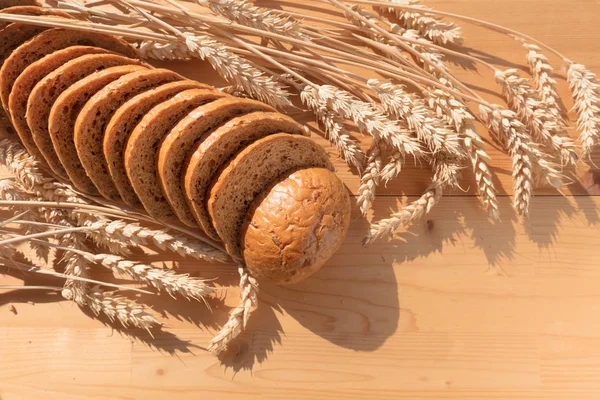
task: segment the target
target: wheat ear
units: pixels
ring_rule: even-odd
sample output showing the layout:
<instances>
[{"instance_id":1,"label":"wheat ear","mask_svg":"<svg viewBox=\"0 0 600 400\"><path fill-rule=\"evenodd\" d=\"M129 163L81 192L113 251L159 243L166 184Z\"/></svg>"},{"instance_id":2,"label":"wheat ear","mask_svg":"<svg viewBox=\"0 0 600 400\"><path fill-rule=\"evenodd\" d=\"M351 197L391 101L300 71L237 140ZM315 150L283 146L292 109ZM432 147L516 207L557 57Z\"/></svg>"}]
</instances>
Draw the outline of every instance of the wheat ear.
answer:
<instances>
[{"instance_id":1,"label":"wheat ear","mask_svg":"<svg viewBox=\"0 0 600 400\"><path fill-rule=\"evenodd\" d=\"M97 287L91 288L86 297L86 305L98 316L102 314L108 317L111 322L119 322L125 327L134 327L149 330L162 326L152 314L148 313L143 306L128 298L116 295L116 292L103 291ZM64 289L62 295L68 299L72 298L72 294L68 289Z\"/></svg>"},{"instance_id":2,"label":"wheat ear","mask_svg":"<svg viewBox=\"0 0 600 400\"><path fill-rule=\"evenodd\" d=\"M274 10L256 6L248 0L201 0L200 3L206 5L216 14L222 15L235 22L258 29L277 33L302 39L308 39L308 37L301 32L301 25L289 16L284 16Z\"/></svg>"},{"instance_id":3,"label":"wheat ear","mask_svg":"<svg viewBox=\"0 0 600 400\"><path fill-rule=\"evenodd\" d=\"M439 152L459 158L463 156L460 141L457 133L450 129L448 125L434 114L426 105L424 101L416 95L411 93L406 92L403 86L394 84L388 81L381 82L376 79L370 79L367 84L369 88L375 92L380 100L385 111L392 116L398 119L405 121L410 129L414 130L420 140L425 143L429 151L434 154Z\"/></svg>"},{"instance_id":4,"label":"wheat ear","mask_svg":"<svg viewBox=\"0 0 600 400\"><path fill-rule=\"evenodd\" d=\"M330 112L334 112L342 118L353 121L362 133L370 135L391 147L405 156L410 155L417 157L421 155L421 149L417 141L411 137L408 132L400 127L398 123L389 119L372 104L359 100L348 92L331 85L323 85L316 87L306 86L303 91L312 91L311 95L318 99L320 104L327 108Z\"/></svg>"},{"instance_id":5,"label":"wheat ear","mask_svg":"<svg viewBox=\"0 0 600 400\"><path fill-rule=\"evenodd\" d=\"M588 70L585 66L580 64L570 63L567 74L569 83L575 103L575 108L578 115L578 129L580 133L579 139L582 145L583 150L583 154L586 158L590 156L594 146L598 144L600 140L600 86L595 74Z\"/></svg>"},{"instance_id":6,"label":"wheat ear","mask_svg":"<svg viewBox=\"0 0 600 400\"><path fill-rule=\"evenodd\" d=\"M485 149L485 145L481 137L477 132L475 125L475 118L469 110L467 106L443 90L437 89L432 89L425 94L430 107L440 118L444 118L449 124L453 124L462 137L462 144L467 155L471 163L483 205L492 219L499 219L499 203L496 195L497 191L493 180L493 176L489 166L490 158ZM440 82L445 83L444 78Z\"/></svg>"},{"instance_id":7,"label":"wheat ear","mask_svg":"<svg viewBox=\"0 0 600 400\"><path fill-rule=\"evenodd\" d=\"M437 44L443 45L450 44L461 44L463 39L460 28L451 23L445 21L438 17L433 17L425 14L430 8L418 5L419 0L413 0L408 3L423 9L423 13L395 8L388 8L387 11L395 13L399 20L399 22L404 28L417 30L421 35ZM406 5L406 0L390 0L390 3L398 3ZM386 7L378 7L384 9Z\"/></svg>"},{"instance_id":8,"label":"wheat ear","mask_svg":"<svg viewBox=\"0 0 600 400\"><path fill-rule=\"evenodd\" d=\"M376 189L380 181L380 175L382 167L381 150L381 144L376 140L374 140L369 150L367 160L364 171L361 176L360 185L358 190L359 194L357 201L358 206L362 214L366 216L369 210L370 210L375 199Z\"/></svg>"},{"instance_id":9,"label":"wheat ear","mask_svg":"<svg viewBox=\"0 0 600 400\"><path fill-rule=\"evenodd\" d=\"M204 297L212 293L214 288L206 284L205 280L191 278L186 274L178 274L173 271L153 267L153 266L125 259L121 257L107 254L94 254L88 253L83 255L88 261L98 263L116 273L129 276L139 282L147 284L167 293L173 297L180 296L189 300L204 301Z\"/></svg>"},{"instance_id":10,"label":"wheat ear","mask_svg":"<svg viewBox=\"0 0 600 400\"><path fill-rule=\"evenodd\" d=\"M210 352L217 355L227 349L227 347L245 328L252 311L258 306L258 284L245 267L240 266L238 269L240 276L240 302L230 313L229 319L223 327L211 341L208 348Z\"/></svg>"},{"instance_id":11,"label":"wheat ear","mask_svg":"<svg viewBox=\"0 0 600 400\"><path fill-rule=\"evenodd\" d=\"M518 119L515 113L509 110L491 109L480 105L480 115L490 130L503 140L512 159L513 167L513 179L514 183L513 206L518 213L522 215L527 215L529 211L530 202L533 195L534 183L534 164L538 157L539 151L533 147L531 139L527 133L525 127Z\"/></svg>"},{"instance_id":12,"label":"wheat ear","mask_svg":"<svg viewBox=\"0 0 600 400\"><path fill-rule=\"evenodd\" d=\"M402 209L394 213L388 218L380 220L370 225L368 236L363 241L363 245L370 244L377 240L384 238L391 238L394 232L401 227L411 225L414 221L418 220L429 213L434 206L438 203L442 196L442 184L434 180L420 198L412 202Z\"/></svg>"},{"instance_id":13,"label":"wheat ear","mask_svg":"<svg viewBox=\"0 0 600 400\"><path fill-rule=\"evenodd\" d=\"M350 165L354 166L361 172L366 156L355 141L347 132L343 125L343 120L334 114L330 113L325 105L320 104L316 96L316 91L312 90L305 90L301 92L301 99L308 108L315 113L317 119L324 127L326 136L329 140L338 150L346 162Z\"/></svg>"}]
</instances>

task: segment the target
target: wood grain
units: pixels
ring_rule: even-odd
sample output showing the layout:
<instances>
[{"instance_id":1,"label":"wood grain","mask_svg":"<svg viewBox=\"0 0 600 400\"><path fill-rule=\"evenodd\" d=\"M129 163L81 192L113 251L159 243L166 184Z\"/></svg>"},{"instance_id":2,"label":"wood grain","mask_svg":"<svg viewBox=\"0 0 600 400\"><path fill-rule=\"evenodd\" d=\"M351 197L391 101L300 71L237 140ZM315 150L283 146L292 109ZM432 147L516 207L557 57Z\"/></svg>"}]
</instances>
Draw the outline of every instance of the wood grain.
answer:
<instances>
[{"instance_id":1,"label":"wood grain","mask_svg":"<svg viewBox=\"0 0 600 400\"><path fill-rule=\"evenodd\" d=\"M471 189L445 197L428 219L399 234L397 240L363 248L360 244L368 225L355 213L347 241L326 267L305 283L286 288L261 284L260 304L246 331L225 356L217 360L203 349L238 300L236 267L191 261L167 253L139 255L144 261L167 261L183 272L208 278L218 277L219 294L210 301L212 312L200 304L173 301L166 296L143 297L167 325L153 339L145 332L116 330L56 295L14 291L0 293L0 399L244 399L318 398L339 399L527 399L600 399L600 270L596 251L600 234L600 202L597 172L582 166L579 180L566 198L546 190L534 199L530 218L522 221L511 212L510 160L492 147L493 166L505 195L501 196L502 222L494 225L485 218ZM532 34L600 74L597 17L600 7L597 0L460 0L427 0L427 5L492 21ZM488 53L498 65L523 67L525 51L513 40L461 23L471 51ZM430 173L410 164L397 182L382 190L376 201L374 218L384 217L402 201L410 201L427 186ZM221 84L208 67L201 63L161 63L195 79ZM486 71L466 71L455 70L462 79L491 92L481 92L497 103L496 88ZM338 172L355 195L358 177L338 161ZM0 284L19 284L24 276L0 277ZM466 172L465 189L474 185ZM289 8L311 5L289 2ZM299 120L307 121L312 117L298 113ZM562 90L567 95L564 79L559 80Z\"/></svg>"}]
</instances>

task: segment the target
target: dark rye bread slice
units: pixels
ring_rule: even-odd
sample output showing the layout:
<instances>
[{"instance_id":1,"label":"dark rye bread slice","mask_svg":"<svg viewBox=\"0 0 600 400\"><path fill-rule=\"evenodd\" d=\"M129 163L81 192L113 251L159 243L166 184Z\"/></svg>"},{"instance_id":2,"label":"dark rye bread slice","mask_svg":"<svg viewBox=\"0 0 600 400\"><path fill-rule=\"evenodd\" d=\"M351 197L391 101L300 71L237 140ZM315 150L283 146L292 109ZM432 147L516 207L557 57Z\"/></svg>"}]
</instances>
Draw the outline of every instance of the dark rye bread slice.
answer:
<instances>
[{"instance_id":1,"label":"dark rye bread slice","mask_svg":"<svg viewBox=\"0 0 600 400\"><path fill-rule=\"evenodd\" d=\"M125 154L125 168L130 182L138 197L148 214L160 220L172 219L175 215L165 195L157 173L158 153L159 147L163 139L178 122L198 106L211 102L222 97L230 96L215 89L192 89L180 93L172 98L156 106L147 113L133 131L127 143Z\"/></svg>"},{"instance_id":2,"label":"dark rye bread slice","mask_svg":"<svg viewBox=\"0 0 600 400\"><path fill-rule=\"evenodd\" d=\"M306 132L303 126L290 117L277 112L255 112L246 115L234 118L213 131L201 142L195 145L191 156L187 165L184 177L184 187L186 198L194 216L207 235L215 240L219 239L210 219L206 205L207 192L215 175L226 162L237 153L252 142L268 135L284 132L292 134L305 134Z\"/></svg>"},{"instance_id":3,"label":"dark rye bread slice","mask_svg":"<svg viewBox=\"0 0 600 400\"><path fill-rule=\"evenodd\" d=\"M85 105L77 118L74 133L75 146L81 162L88 176L92 181L101 195L108 199L117 201L121 199L109 173L108 167L103 148L105 128L116 110L127 101L138 94L166 83L185 79L173 71L162 69L149 69L126 75L108 85L93 96Z\"/></svg>"},{"instance_id":4,"label":"dark rye bread slice","mask_svg":"<svg viewBox=\"0 0 600 400\"><path fill-rule=\"evenodd\" d=\"M137 60L114 54L107 53L103 49L104 54L94 54L84 55L74 59L61 66L40 80L31 91L26 108L27 123L37 147L52 168L55 163L59 164L66 175L61 159L57 155L48 127L48 120L52 106L59 96L73 84L97 71L119 65L131 65L140 64ZM63 51L77 48L71 47ZM25 71L17 81L18 82L25 73ZM12 102L14 93L10 97Z\"/></svg>"},{"instance_id":5,"label":"dark rye bread slice","mask_svg":"<svg viewBox=\"0 0 600 400\"><path fill-rule=\"evenodd\" d=\"M241 255L239 239L239 234L242 223L249 206L257 195L272 182L289 171L312 167L318 167L327 168L333 171L333 167L325 150L311 139L303 136L282 133L268 136L258 140L251 144L239 153L227 163L211 186L208 202L208 210L216 231L225 245L227 251L231 256L239 259Z\"/></svg>"},{"instance_id":6,"label":"dark rye bread slice","mask_svg":"<svg viewBox=\"0 0 600 400\"><path fill-rule=\"evenodd\" d=\"M99 47L133 58L138 58L138 53L133 47L126 42L114 36L95 32L76 31L60 28L53 28L40 33L30 40L16 48L7 59L0 70L0 97L3 107L7 109L9 96L14 83L23 70L28 66L46 55L58 50L68 47L77 45Z\"/></svg>"},{"instance_id":7,"label":"dark rye bread slice","mask_svg":"<svg viewBox=\"0 0 600 400\"><path fill-rule=\"evenodd\" d=\"M86 46L75 46L57 51L48 55L28 66L19 76L14 84L9 97L8 107L9 115L13 125L23 144L30 154L40 160L45 160L52 171L59 177L63 179L68 179L67 175L55 154L53 150L52 143L46 134L47 140L36 140L28 126L26 118L27 108L27 102L31 91L40 80L53 71L71 60L84 55L91 54L106 53L107 51L101 48Z\"/></svg>"},{"instance_id":8,"label":"dark rye bread slice","mask_svg":"<svg viewBox=\"0 0 600 400\"><path fill-rule=\"evenodd\" d=\"M74 186L83 192L97 194L94 184L87 176L80 162L74 143L74 127L78 116L81 110L90 98L96 93L110 83L127 74L146 69L146 67L139 65L126 65L112 67L94 73L82 79L71 86L62 93L53 104L48 119L48 128L55 150L69 177Z\"/></svg>"},{"instance_id":9,"label":"dark rye bread slice","mask_svg":"<svg viewBox=\"0 0 600 400\"><path fill-rule=\"evenodd\" d=\"M254 100L234 97L227 97L199 107L194 110L177 124L165 138L160 147L158 162L158 172L164 191L171 206L180 220L186 225L197 228L198 224L188 205L183 186L183 179L186 169L187 161L191 155L195 144L201 142L211 131L232 118L256 111L276 111L272 107Z\"/></svg>"},{"instance_id":10,"label":"dark rye bread slice","mask_svg":"<svg viewBox=\"0 0 600 400\"><path fill-rule=\"evenodd\" d=\"M190 80L185 80L168 83L139 94L126 102L118 108L110 120L105 130L103 146L103 152L107 162L110 175L121 197L125 203L134 208L143 207L130 183L125 169L124 156L126 146L131 133L147 112L157 105L186 90L198 88L211 89L210 86Z\"/></svg>"}]
</instances>

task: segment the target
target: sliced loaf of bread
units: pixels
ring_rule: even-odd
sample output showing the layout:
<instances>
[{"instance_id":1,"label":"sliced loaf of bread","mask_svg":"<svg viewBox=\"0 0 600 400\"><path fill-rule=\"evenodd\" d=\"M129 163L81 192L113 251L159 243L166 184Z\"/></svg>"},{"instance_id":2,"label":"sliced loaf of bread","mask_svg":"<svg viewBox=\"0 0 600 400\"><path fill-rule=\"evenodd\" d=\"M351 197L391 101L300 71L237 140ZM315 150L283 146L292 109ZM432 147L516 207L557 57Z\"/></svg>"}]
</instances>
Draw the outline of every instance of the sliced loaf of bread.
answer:
<instances>
[{"instance_id":1,"label":"sliced loaf of bread","mask_svg":"<svg viewBox=\"0 0 600 400\"><path fill-rule=\"evenodd\" d=\"M191 155L195 144L203 141L206 136L215 128L233 118L255 111L276 111L271 107L255 100L232 97L227 97L199 107L194 110L174 127L164 140L159 150L158 168L159 176L168 200L180 220L185 224L192 227L197 227L198 223L194 217L188 205L183 187L183 179L188 159Z\"/></svg>"},{"instance_id":2,"label":"sliced loaf of bread","mask_svg":"<svg viewBox=\"0 0 600 400\"><path fill-rule=\"evenodd\" d=\"M197 107L228 95L213 89L192 89L180 93L168 100L152 108L142 119L134 129L127 143L124 160L129 180L139 199L148 213L159 220L167 220L174 218L174 213L166 198L157 172L158 154L159 146L164 138L179 121Z\"/></svg>"},{"instance_id":3,"label":"sliced loaf of bread","mask_svg":"<svg viewBox=\"0 0 600 400\"><path fill-rule=\"evenodd\" d=\"M265 112L259 111L242 116L234 118L211 132L206 139L195 145L191 156L187 164L184 179L184 188L187 200L194 216L207 235L216 240L220 240L213 226L206 207L207 191L217 172L234 155L252 142L268 135L284 132L292 134L305 134L303 127L290 117L277 112Z\"/></svg>"},{"instance_id":4,"label":"sliced loaf of bread","mask_svg":"<svg viewBox=\"0 0 600 400\"><path fill-rule=\"evenodd\" d=\"M125 75L146 69L146 67L138 65L125 65L112 67L92 74L75 83L63 92L54 103L49 114L48 127L54 148L73 185L81 191L89 193L97 193L94 185L85 172L75 148L73 133L76 120L81 110L90 98L96 93L110 83Z\"/></svg>"},{"instance_id":5,"label":"sliced loaf of bread","mask_svg":"<svg viewBox=\"0 0 600 400\"><path fill-rule=\"evenodd\" d=\"M169 82L185 79L173 71L162 69L148 69L126 75L111 83L90 98L77 117L74 133L75 146L81 162L88 176L94 183L100 194L109 200L119 200L120 196L110 176L103 148L105 128L116 110L125 102L140 93Z\"/></svg>"},{"instance_id":6,"label":"sliced loaf of bread","mask_svg":"<svg viewBox=\"0 0 600 400\"><path fill-rule=\"evenodd\" d=\"M103 146L103 151L111 178L123 201L133 208L141 208L141 203L130 183L125 169L124 156L126 144L132 132L147 112L157 105L186 90L197 88L209 89L209 86L190 80L184 80L167 83L139 94L126 102L115 111L105 130Z\"/></svg>"},{"instance_id":7,"label":"sliced loaf of bread","mask_svg":"<svg viewBox=\"0 0 600 400\"><path fill-rule=\"evenodd\" d=\"M59 28L53 28L40 33L30 40L16 48L6 60L0 70L0 97L3 106L7 111L8 107L8 99L15 81L22 72L26 68L31 64L49 54L64 48L77 45L99 47L124 55L128 57L137 58L138 54L136 50L125 41L114 36L93 32L76 31Z\"/></svg>"},{"instance_id":8,"label":"sliced loaf of bread","mask_svg":"<svg viewBox=\"0 0 600 400\"><path fill-rule=\"evenodd\" d=\"M104 49L88 46L72 46L49 54L25 68L16 80L9 96L8 109L13 126L29 153L40 160L45 160L52 171L59 177L66 180L68 176L55 154L51 141L47 135L35 137L29 128L26 118L28 98L36 84L47 75L69 61L78 57L89 54L108 53Z\"/></svg>"},{"instance_id":9,"label":"sliced loaf of bread","mask_svg":"<svg viewBox=\"0 0 600 400\"><path fill-rule=\"evenodd\" d=\"M68 88L80 80L97 71L119 65L134 65L138 63L136 60L115 54L94 54L86 55L73 59L46 76L31 89L26 109L27 123L35 142L46 159L53 159L60 163L60 167L64 170L62 163L55 150L53 141L49 133L48 120L52 106L59 96Z\"/></svg>"},{"instance_id":10,"label":"sliced loaf of bread","mask_svg":"<svg viewBox=\"0 0 600 400\"><path fill-rule=\"evenodd\" d=\"M285 173L298 169L310 167L334 169L325 150L311 139L303 136L282 133L268 136L254 142L240 152L226 164L211 187L208 202L208 211L213 221L214 227L230 255L238 260L241 256L239 237L240 229L246 213L253 200L265 187Z\"/></svg>"}]
</instances>

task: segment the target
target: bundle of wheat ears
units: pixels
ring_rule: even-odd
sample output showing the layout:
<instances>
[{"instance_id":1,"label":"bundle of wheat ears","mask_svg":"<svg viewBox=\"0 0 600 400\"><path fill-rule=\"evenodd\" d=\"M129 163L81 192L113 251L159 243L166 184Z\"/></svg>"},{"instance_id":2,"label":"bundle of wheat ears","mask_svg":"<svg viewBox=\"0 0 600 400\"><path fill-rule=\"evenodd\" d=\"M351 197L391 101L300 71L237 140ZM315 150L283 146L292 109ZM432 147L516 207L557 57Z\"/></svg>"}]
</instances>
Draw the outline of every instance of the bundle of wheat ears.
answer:
<instances>
[{"instance_id":1,"label":"bundle of wheat ears","mask_svg":"<svg viewBox=\"0 0 600 400\"><path fill-rule=\"evenodd\" d=\"M372 221L364 244L393 236L394 232L427 215L445 192L459 188L462 169L473 169L481 203L491 219L500 218L495 181L483 141L478 131L483 125L512 158L515 212L527 216L536 186L547 185L560 190L572 168L589 159L593 148L600 141L600 86L592 72L530 36L484 21L428 8L412 0L310 0L311 14L287 11L284 2L270 1L271 8L259 7L245 0L108 0L99 2L72 0L48 4L76 17L72 22L46 16L0 15L0 21L115 34L132 42L146 59L173 60L205 59L231 86L222 89L257 99L285 111L297 94L302 107L311 111L342 158L360 173L358 205L365 217L369 214L378 187L398 177L405 162L411 158L432 169L432 182L420 198L380 221ZM8 268L50 274L67 280L64 287L46 289L60 291L64 297L122 324L150 330L161 326L158 320L140 304L116 293L121 290L146 291L91 280L88 273L96 264L176 297L201 301L214 290L207 281L127 260L131 248L143 246L172 251L184 256L218 262L229 260L219 244L177 226L165 226L149 217L84 196L44 173L19 144L6 140L0 143L0 160L15 176L0 183L1 205L15 214L1 223L0 262ZM444 18L471 23L522 42L530 76L520 76L516 69L501 70L484 60L461 52L462 35L459 27ZM257 302L258 284L241 265L241 301L210 345L211 352L220 353L242 331ZM448 55L492 70L507 105L491 104L451 73L444 58ZM553 76L553 67L544 53L558 57L567 66L567 75L577 114L578 140L568 137L566 113ZM65 253L64 274L16 261L17 244L27 242L44 259L52 247ZM87 243L90 239L107 254L94 254ZM371 138L366 150L354 131ZM328 19L314 15L330 15L333 9L344 18ZM357 67L371 75L350 72ZM11 230L7 226L18 226L27 232ZM314 14L320 6L329 13Z\"/></svg>"}]
</instances>

